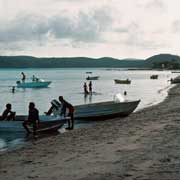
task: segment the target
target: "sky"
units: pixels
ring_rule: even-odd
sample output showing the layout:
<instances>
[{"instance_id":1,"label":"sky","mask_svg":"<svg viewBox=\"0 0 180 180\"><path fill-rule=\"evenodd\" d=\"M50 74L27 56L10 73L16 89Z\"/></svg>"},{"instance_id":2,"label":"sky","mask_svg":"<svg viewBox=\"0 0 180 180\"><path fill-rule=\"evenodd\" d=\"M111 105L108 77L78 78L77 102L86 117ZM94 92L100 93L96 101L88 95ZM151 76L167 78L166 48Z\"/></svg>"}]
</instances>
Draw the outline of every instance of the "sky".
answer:
<instances>
[{"instance_id":1,"label":"sky","mask_svg":"<svg viewBox=\"0 0 180 180\"><path fill-rule=\"evenodd\" d=\"M81 56L98 58L101 57L128 58L147 58L153 55L163 53L169 53L178 55L180 51L180 15L179 10L180 4L180 0L0 0L0 55L27 55L41 57L70 57Z\"/></svg>"}]
</instances>

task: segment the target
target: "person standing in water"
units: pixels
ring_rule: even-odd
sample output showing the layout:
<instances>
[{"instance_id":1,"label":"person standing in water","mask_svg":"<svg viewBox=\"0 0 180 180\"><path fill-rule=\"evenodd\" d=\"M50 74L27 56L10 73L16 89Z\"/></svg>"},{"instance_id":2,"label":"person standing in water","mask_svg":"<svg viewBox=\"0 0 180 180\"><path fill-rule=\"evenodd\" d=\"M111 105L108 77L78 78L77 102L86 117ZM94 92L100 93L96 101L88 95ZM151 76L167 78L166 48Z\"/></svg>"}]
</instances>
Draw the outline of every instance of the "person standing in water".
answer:
<instances>
[{"instance_id":1,"label":"person standing in water","mask_svg":"<svg viewBox=\"0 0 180 180\"><path fill-rule=\"evenodd\" d=\"M92 81L90 81L89 84L89 93L93 94L92 93Z\"/></svg>"},{"instance_id":2,"label":"person standing in water","mask_svg":"<svg viewBox=\"0 0 180 180\"><path fill-rule=\"evenodd\" d=\"M26 76L23 71L22 73L21 71L22 77L22 82L25 82Z\"/></svg>"},{"instance_id":3,"label":"person standing in water","mask_svg":"<svg viewBox=\"0 0 180 180\"><path fill-rule=\"evenodd\" d=\"M85 95L89 93L87 89L87 85L85 81L83 88L84 86L84 91Z\"/></svg>"},{"instance_id":4,"label":"person standing in water","mask_svg":"<svg viewBox=\"0 0 180 180\"><path fill-rule=\"evenodd\" d=\"M6 108L2 114L2 116L1 120L15 120L15 115L16 113L12 111L11 110L12 107L11 104L7 103L9 104L6 104Z\"/></svg>"}]
</instances>

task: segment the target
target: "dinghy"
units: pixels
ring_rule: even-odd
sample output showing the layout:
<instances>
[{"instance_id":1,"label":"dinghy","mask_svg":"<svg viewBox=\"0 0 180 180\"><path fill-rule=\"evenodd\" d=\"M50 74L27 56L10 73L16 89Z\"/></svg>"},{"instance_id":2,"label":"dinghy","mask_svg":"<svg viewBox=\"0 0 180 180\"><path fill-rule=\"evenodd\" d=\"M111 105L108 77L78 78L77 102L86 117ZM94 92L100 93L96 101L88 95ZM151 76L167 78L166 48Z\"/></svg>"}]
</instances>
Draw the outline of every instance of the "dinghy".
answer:
<instances>
[{"instance_id":1,"label":"dinghy","mask_svg":"<svg viewBox=\"0 0 180 180\"><path fill-rule=\"evenodd\" d=\"M131 80L127 79L123 80L118 79L114 79L114 82L117 84L131 84Z\"/></svg>"}]
</instances>

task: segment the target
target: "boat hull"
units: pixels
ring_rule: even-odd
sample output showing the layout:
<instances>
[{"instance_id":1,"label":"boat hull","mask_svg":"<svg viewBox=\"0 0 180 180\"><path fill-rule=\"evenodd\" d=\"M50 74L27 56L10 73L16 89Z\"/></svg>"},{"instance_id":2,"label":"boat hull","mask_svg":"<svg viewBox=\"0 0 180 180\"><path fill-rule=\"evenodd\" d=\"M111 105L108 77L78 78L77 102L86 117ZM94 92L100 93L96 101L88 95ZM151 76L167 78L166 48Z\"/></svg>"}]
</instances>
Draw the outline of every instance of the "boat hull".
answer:
<instances>
[{"instance_id":1,"label":"boat hull","mask_svg":"<svg viewBox=\"0 0 180 180\"><path fill-rule=\"evenodd\" d=\"M91 77L87 77L86 80L98 80L99 78L99 76L93 76Z\"/></svg>"},{"instance_id":2,"label":"boat hull","mask_svg":"<svg viewBox=\"0 0 180 180\"><path fill-rule=\"evenodd\" d=\"M19 83L17 84L17 88L44 88L49 86L50 83L51 85L51 81L46 81L42 82L29 82Z\"/></svg>"},{"instance_id":3,"label":"boat hull","mask_svg":"<svg viewBox=\"0 0 180 180\"><path fill-rule=\"evenodd\" d=\"M138 101L120 102L115 102L113 101L98 103L83 105L75 106L75 111L74 116L76 120L99 120L111 118L118 117L123 117L127 116L133 112L138 105L140 101L139 99Z\"/></svg>"},{"instance_id":4,"label":"boat hull","mask_svg":"<svg viewBox=\"0 0 180 180\"><path fill-rule=\"evenodd\" d=\"M41 116L40 120L41 119L39 124L37 128L37 132L54 132L56 131L60 128L67 122L67 118L62 118L64 119L58 118L57 118L50 116ZM22 124L27 118L27 116L17 116L15 120L9 121L5 121L7 120L0 121L0 131L18 131L24 131L25 133L25 130ZM31 131L32 131L32 127L30 126L28 126L30 130Z\"/></svg>"}]
</instances>

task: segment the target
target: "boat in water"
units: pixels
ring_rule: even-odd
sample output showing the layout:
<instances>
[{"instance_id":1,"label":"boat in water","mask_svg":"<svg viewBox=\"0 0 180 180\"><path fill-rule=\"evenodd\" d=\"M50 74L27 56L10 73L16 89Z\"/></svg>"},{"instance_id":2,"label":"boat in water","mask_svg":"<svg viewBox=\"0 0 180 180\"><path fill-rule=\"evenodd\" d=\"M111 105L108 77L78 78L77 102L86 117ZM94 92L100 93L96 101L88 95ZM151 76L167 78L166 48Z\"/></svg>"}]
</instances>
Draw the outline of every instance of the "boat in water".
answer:
<instances>
[{"instance_id":1,"label":"boat in water","mask_svg":"<svg viewBox=\"0 0 180 180\"><path fill-rule=\"evenodd\" d=\"M116 101L110 101L95 103L80 105L75 106L74 118L77 120L99 120L111 118L116 117L122 117L127 116L133 112L136 108L140 102L140 100L135 100L137 101L126 101L122 102Z\"/></svg>"},{"instance_id":2,"label":"boat in water","mask_svg":"<svg viewBox=\"0 0 180 180\"><path fill-rule=\"evenodd\" d=\"M127 79L123 80L118 79L114 79L114 82L117 84L131 84L131 80Z\"/></svg>"},{"instance_id":3,"label":"boat in water","mask_svg":"<svg viewBox=\"0 0 180 180\"><path fill-rule=\"evenodd\" d=\"M88 80L98 80L99 78L99 76L89 76L85 79Z\"/></svg>"},{"instance_id":4,"label":"boat in water","mask_svg":"<svg viewBox=\"0 0 180 180\"><path fill-rule=\"evenodd\" d=\"M48 132L55 132L63 126L67 121L68 117L66 118L57 117L53 116L47 116L44 115L40 116L40 122L37 128L37 133ZM18 131L22 131L26 132L22 124L25 121L23 120L27 120L27 116L19 115L21 116L16 116L15 120L11 120L9 121L5 120L1 120L0 123L0 131ZM32 127L30 126L27 127L32 131Z\"/></svg>"},{"instance_id":5,"label":"boat in water","mask_svg":"<svg viewBox=\"0 0 180 180\"><path fill-rule=\"evenodd\" d=\"M158 79L158 75L152 75L151 74L150 79Z\"/></svg>"},{"instance_id":6,"label":"boat in water","mask_svg":"<svg viewBox=\"0 0 180 180\"><path fill-rule=\"evenodd\" d=\"M51 85L51 81L47 81L40 79L38 81L24 82L18 81L16 82L17 86L17 88L44 88L49 86L50 83Z\"/></svg>"}]
</instances>

